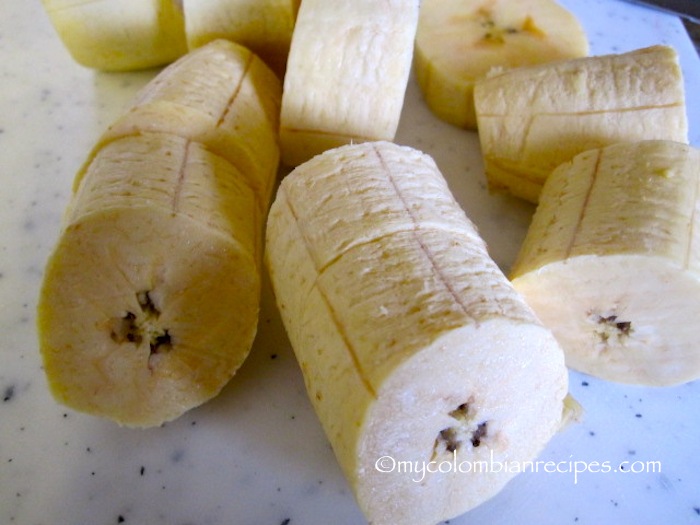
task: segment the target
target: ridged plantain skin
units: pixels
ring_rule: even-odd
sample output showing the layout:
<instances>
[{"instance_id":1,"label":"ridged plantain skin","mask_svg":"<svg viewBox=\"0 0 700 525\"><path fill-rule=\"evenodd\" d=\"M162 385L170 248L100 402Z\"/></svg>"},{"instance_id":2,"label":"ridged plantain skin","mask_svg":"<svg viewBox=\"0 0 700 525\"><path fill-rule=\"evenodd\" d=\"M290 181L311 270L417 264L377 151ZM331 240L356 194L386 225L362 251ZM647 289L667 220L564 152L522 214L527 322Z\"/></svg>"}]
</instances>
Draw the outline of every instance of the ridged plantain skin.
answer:
<instances>
[{"instance_id":1,"label":"ridged plantain skin","mask_svg":"<svg viewBox=\"0 0 700 525\"><path fill-rule=\"evenodd\" d=\"M515 288L521 292L540 318L554 333L565 351L568 366L611 381L656 386L680 384L700 378L700 353L697 348L697 320L700 315L700 214L698 210L698 190L700 183L700 151L686 144L668 141L642 141L614 145L581 153L555 170L545 184L537 210L511 274Z\"/></svg>"},{"instance_id":2,"label":"ridged plantain skin","mask_svg":"<svg viewBox=\"0 0 700 525\"><path fill-rule=\"evenodd\" d=\"M544 182L553 169L584 151L620 142L648 140L666 140L688 143L688 130L683 77L676 51L669 46L657 45L618 54L594 56L508 70L478 82L475 87L474 96L481 145L487 181L491 189L507 192L536 204Z\"/></svg>"},{"instance_id":3,"label":"ridged plantain skin","mask_svg":"<svg viewBox=\"0 0 700 525\"><path fill-rule=\"evenodd\" d=\"M458 461L532 460L559 428L568 383L563 354L551 333L544 328L488 255L485 244L455 200L433 160L418 151L386 142L370 142L333 149L299 166L283 180L268 217L266 260L283 321L302 370L310 399L360 505L371 524L379 525L400 523L433 524L465 512L498 492L513 474L448 472L428 474L420 483L404 472L382 472L376 466L382 457L407 462L451 461L455 453Z\"/></svg>"},{"instance_id":4,"label":"ridged plantain skin","mask_svg":"<svg viewBox=\"0 0 700 525\"><path fill-rule=\"evenodd\" d=\"M411 67L419 7L419 0L390 0L379 2L368 0L303 0L298 13L285 75L280 122L280 136L283 164L293 167L328 149L351 143L375 140L393 140L398 126Z\"/></svg>"},{"instance_id":5,"label":"ridged plantain skin","mask_svg":"<svg viewBox=\"0 0 700 525\"><path fill-rule=\"evenodd\" d=\"M77 176L60 237L47 264L38 305L39 342L49 386L57 400L75 409L114 420L121 425L140 427L158 426L215 396L234 374L248 354L256 332L259 307L263 228L279 157L276 135L281 86L275 75L250 51L231 42L217 41L200 48L171 65L146 86L131 109L103 134Z\"/></svg>"}]
</instances>

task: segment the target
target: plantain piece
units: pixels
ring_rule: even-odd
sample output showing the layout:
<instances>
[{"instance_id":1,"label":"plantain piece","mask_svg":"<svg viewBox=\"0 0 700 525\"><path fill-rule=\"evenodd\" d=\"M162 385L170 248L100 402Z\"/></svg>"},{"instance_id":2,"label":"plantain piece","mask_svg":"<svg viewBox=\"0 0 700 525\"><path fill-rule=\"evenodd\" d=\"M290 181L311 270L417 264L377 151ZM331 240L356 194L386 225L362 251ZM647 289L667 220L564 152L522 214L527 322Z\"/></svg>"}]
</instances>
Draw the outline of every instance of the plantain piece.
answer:
<instances>
[{"instance_id":1,"label":"plantain piece","mask_svg":"<svg viewBox=\"0 0 700 525\"><path fill-rule=\"evenodd\" d=\"M618 142L648 140L666 140L686 142L688 133L683 78L676 51L672 47L658 45L625 53L580 58L509 70L478 82L475 87L474 96L480 140L488 184L492 190L503 190L536 204L543 184L552 170L585 150L603 147Z\"/></svg>"},{"instance_id":2,"label":"plantain piece","mask_svg":"<svg viewBox=\"0 0 700 525\"><path fill-rule=\"evenodd\" d=\"M149 68L169 63L187 52L185 33L185 22L179 0L42 0L42 5L59 37L75 61L86 67L108 71L123 71Z\"/></svg>"},{"instance_id":3,"label":"plantain piece","mask_svg":"<svg viewBox=\"0 0 700 525\"><path fill-rule=\"evenodd\" d=\"M250 49L264 60L280 78L284 75L292 34L300 0L182 0L185 19L185 31L189 49L194 49L217 39L227 39L238 43Z\"/></svg>"},{"instance_id":4,"label":"plantain piece","mask_svg":"<svg viewBox=\"0 0 700 525\"><path fill-rule=\"evenodd\" d=\"M94 148L86 163L107 143L118 138L144 132L162 132L176 134L201 143L236 166L258 195L261 209L266 210L275 184L280 155L278 141L279 112L281 95L281 82L261 59L244 46L221 39L198 48L167 67L138 94L132 106L107 129ZM76 186L81 182L80 173L75 182Z\"/></svg>"},{"instance_id":5,"label":"plantain piece","mask_svg":"<svg viewBox=\"0 0 700 525\"><path fill-rule=\"evenodd\" d=\"M560 430L564 430L573 424L581 422L584 417L584 410L581 404L570 394L565 397Z\"/></svg>"},{"instance_id":6,"label":"plantain piece","mask_svg":"<svg viewBox=\"0 0 700 525\"><path fill-rule=\"evenodd\" d=\"M477 128L473 94L474 84L495 68L512 68L586 56L589 51L588 39L578 19L569 11L553 0L521 0L517 2L506 0L422 0L416 39L414 65L417 82L430 109L440 118L456 126L471 129Z\"/></svg>"},{"instance_id":7,"label":"plantain piece","mask_svg":"<svg viewBox=\"0 0 700 525\"><path fill-rule=\"evenodd\" d=\"M282 319L300 366L311 401L360 506L372 525L404 523L432 524L464 512L496 494L514 474L510 472L436 471L440 462L517 461L534 459L561 425L568 379L561 348L489 257L483 241L454 198L432 159L416 150L382 141L343 146L326 152L299 166L282 181L268 218L266 261ZM391 467L401 460L433 472L411 473Z\"/></svg>"},{"instance_id":8,"label":"plantain piece","mask_svg":"<svg viewBox=\"0 0 700 525\"><path fill-rule=\"evenodd\" d=\"M284 83L281 114L280 136L283 164L295 166L328 149L350 143L377 140L393 140L398 126L411 67L419 7L419 0L390 0L383 2L360 0L349 2L342 0L304 0L299 10L293 35Z\"/></svg>"},{"instance_id":9,"label":"plantain piece","mask_svg":"<svg viewBox=\"0 0 700 525\"><path fill-rule=\"evenodd\" d=\"M79 173L57 243L47 263L38 304L39 343L49 387L56 400L75 409L133 427L159 426L215 396L234 374L248 354L256 332L261 290L262 234L267 206L264 196L272 182L262 181L262 173L244 173L243 164L266 166L270 149L264 144L241 164L217 153L210 138L222 134L235 151L245 151L234 139L235 134L256 128L262 137L275 131L258 99L270 96L280 84L270 71L268 77L275 81L259 94L249 75L240 80L235 91L238 102L221 107L221 93L216 89L202 90L203 100L188 99L192 91L176 89L178 75L196 70L200 84L209 78L215 85L225 61L211 59L205 51L198 51L179 64L189 64L198 57L208 67L165 70L144 93L147 99L156 92L163 103L152 103L148 113L158 122L153 131L137 124L145 122L138 104L132 113L133 133L115 134L94 150L85 168ZM178 135L183 112L198 121ZM209 133L198 110L218 127ZM226 60L243 61L245 54L228 54ZM241 143L253 147L248 136L240 136ZM226 83L224 99L232 92ZM236 128L244 116L246 125Z\"/></svg>"},{"instance_id":10,"label":"plantain piece","mask_svg":"<svg viewBox=\"0 0 700 525\"><path fill-rule=\"evenodd\" d=\"M511 275L516 289L521 292L540 318L554 333L564 350L569 367L612 381L657 386L681 384L700 377L700 353L697 347L698 330L696 321L700 316L700 219L698 195L700 180L700 151L685 144L668 141L643 141L632 143L622 143L581 153L555 170L545 184L540 202Z\"/></svg>"},{"instance_id":11,"label":"plantain piece","mask_svg":"<svg viewBox=\"0 0 700 525\"><path fill-rule=\"evenodd\" d=\"M146 134L113 141L98 153L80 187L57 246L46 269L39 310L42 355L51 390L57 400L77 410L110 418L126 426L157 426L214 396L243 361L252 343L256 327L260 286L251 217L256 216L253 194L232 165L208 152L201 144L168 134Z\"/></svg>"}]
</instances>

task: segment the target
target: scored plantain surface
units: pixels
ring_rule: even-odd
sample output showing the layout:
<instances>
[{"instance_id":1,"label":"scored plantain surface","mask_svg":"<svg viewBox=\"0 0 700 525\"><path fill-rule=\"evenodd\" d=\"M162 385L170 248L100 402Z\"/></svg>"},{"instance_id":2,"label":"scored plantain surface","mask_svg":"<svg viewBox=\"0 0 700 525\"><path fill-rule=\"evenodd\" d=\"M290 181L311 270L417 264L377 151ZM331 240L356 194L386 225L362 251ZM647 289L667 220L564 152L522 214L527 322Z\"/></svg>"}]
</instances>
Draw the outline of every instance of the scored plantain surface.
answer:
<instances>
[{"instance_id":1,"label":"scored plantain surface","mask_svg":"<svg viewBox=\"0 0 700 525\"><path fill-rule=\"evenodd\" d=\"M683 77L676 51L669 46L657 45L620 54L593 56L507 70L479 81L474 88L474 99L486 177L490 188L503 190L537 204L543 183L552 170L583 151L625 141L654 140L689 141Z\"/></svg>"},{"instance_id":2,"label":"scored plantain surface","mask_svg":"<svg viewBox=\"0 0 700 525\"><path fill-rule=\"evenodd\" d=\"M375 140L393 140L398 126L410 73L420 2L416 0L388 0L381 2L370 0L303 0L296 21L285 74L280 123L280 139L283 164L293 167L328 149L351 143Z\"/></svg>"},{"instance_id":3,"label":"scored plantain surface","mask_svg":"<svg viewBox=\"0 0 700 525\"><path fill-rule=\"evenodd\" d=\"M545 184L539 205L511 274L514 284L546 325L550 327L564 349L568 366L608 380L664 387L700 378L700 353L697 349L697 320L700 316L700 220L698 197L700 181L700 150L686 144L669 141L641 141L613 145L584 152L555 170Z\"/></svg>"},{"instance_id":4,"label":"scored plantain surface","mask_svg":"<svg viewBox=\"0 0 700 525\"><path fill-rule=\"evenodd\" d=\"M374 525L402 523L431 524L460 514L497 493L512 475L507 473L444 472L428 474L419 484L404 472L389 472L376 467L381 458L426 464L432 461L532 460L559 428L568 384L562 350L491 259L481 238L454 198L432 158L415 150L386 142L371 142L332 149L295 168L282 182L268 218L266 259L281 315L302 370L310 398L363 511Z\"/></svg>"},{"instance_id":5,"label":"scored plantain surface","mask_svg":"<svg viewBox=\"0 0 700 525\"><path fill-rule=\"evenodd\" d=\"M145 88L128 112L105 132L77 175L59 240L48 261L38 304L39 342L49 386L56 399L72 408L112 419L122 425L144 427L161 425L216 395L246 358L256 332L259 307L262 233L279 157L276 138L281 88L276 76L245 47L217 40L193 52L166 68Z\"/></svg>"}]
</instances>

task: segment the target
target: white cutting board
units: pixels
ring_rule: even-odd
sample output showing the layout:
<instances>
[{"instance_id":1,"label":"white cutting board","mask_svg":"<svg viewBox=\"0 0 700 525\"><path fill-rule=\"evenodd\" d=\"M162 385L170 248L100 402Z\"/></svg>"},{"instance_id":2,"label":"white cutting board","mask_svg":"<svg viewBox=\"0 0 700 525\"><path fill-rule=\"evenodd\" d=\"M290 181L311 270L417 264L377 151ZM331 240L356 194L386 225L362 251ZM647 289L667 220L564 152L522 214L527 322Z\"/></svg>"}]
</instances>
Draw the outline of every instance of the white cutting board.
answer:
<instances>
[{"instance_id":1,"label":"white cutting board","mask_svg":"<svg viewBox=\"0 0 700 525\"><path fill-rule=\"evenodd\" d=\"M143 431L119 428L111 422L79 414L56 404L47 391L37 347L34 323L37 294L46 257L56 240L59 219L67 203L73 175L101 131L116 118L137 91L155 72L100 74L75 65L61 45L36 0L3 2L0 28L0 525L107 525L120 523L146 525L356 525L364 522L308 402L300 374L267 288L265 292L258 340L248 361L219 397L162 428ZM619 524L700 524L700 382L667 389L626 387L571 373L571 391L586 409L584 420L559 434L540 456L541 471L519 475L493 500L449 523L502 525ZM492 256L505 271L510 266L526 230L533 208L517 200L487 194L476 135L439 122L426 108L414 83L410 83L397 141L433 154L456 196L489 245ZM592 54L619 52L658 43L672 44L679 52L686 79L691 144L700 145L700 62L679 19L617 0L568 0L561 2L579 16L589 36ZM639 473L613 472L623 463Z\"/></svg>"}]
</instances>

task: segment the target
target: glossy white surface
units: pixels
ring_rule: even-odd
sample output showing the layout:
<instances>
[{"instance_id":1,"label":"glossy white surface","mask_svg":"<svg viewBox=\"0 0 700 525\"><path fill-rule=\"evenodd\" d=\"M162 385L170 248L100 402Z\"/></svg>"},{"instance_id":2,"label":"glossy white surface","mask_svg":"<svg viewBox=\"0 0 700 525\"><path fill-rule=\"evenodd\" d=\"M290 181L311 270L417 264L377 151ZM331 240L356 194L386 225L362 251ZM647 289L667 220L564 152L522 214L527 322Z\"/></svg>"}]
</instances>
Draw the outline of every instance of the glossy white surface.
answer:
<instances>
[{"instance_id":1,"label":"glossy white surface","mask_svg":"<svg viewBox=\"0 0 700 525\"><path fill-rule=\"evenodd\" d=\"M113 423L74 412L56 404L47 391L34 331L36 299L45 260L57 237L60 217L67 203L73 175L96 138L155 72L101 74L77 66L63 49L36 0L10 1L3 3L0 32L0 525L160 524L177 525L352 525L364 523L306 398L302 380L269 293L265 293L258 340L248 361L219 397L163 428L141 431L119 428ZM538 459L554 466L516 477L498 496L461 518L451 520L451 525L481 524L700 524L700 382L667 389L626 387L571 373L571 390L586 409L584 420L559 434ZM522 239L533 208L518 201L486 192L476 135L441 123L428 112L413 81L409 87L398 141L433 154L461 203L488 243L495 260L507 271ZM700 62L678 19L617 0L567 0L563 3L579 16L589 35L592 54L619 52L657 43L673 44L679 52L686 79L691 144L700 145ZM654 467L655 473L592 472L595 463L609 462L613 470L627 460L626 468ZM570 469L582 468L586 464L589 470L575 475Z\"/></svg>"}]
</instances>

